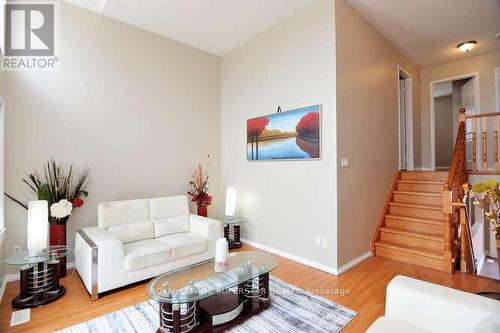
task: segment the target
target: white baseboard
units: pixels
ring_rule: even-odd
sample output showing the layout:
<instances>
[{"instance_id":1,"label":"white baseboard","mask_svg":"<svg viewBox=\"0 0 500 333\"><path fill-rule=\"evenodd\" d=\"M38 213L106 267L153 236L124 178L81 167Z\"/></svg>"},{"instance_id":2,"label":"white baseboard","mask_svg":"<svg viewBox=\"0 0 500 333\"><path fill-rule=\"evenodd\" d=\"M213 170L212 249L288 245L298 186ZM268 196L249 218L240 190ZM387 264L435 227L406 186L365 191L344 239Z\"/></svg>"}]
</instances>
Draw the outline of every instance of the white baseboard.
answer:
<instances>
[{"instance_id":1,"label":"white baseboard","mask_svg":"<svg viewBox=\"0 0 500 333\"><path fill-rule=\"evenodd\" d=\"M338 275L340 275L346 271L356 266L362 262L363 261L373 256L373 252L369 251L367 252L345 264L339 268L337 268Z\"/></svg>"},{"instance_id":2,"label":"white baseboard","mask_svg":"<svg viewBox=\"0 0 500 333\"><path fill-rule=\"evenodd\" d=\"M358 257L352 260L339 268L332 267L327 265L323 264L280 250L246 239L242 238L241 241L246 244L260 249L283 257L300 263L313 268L332 274L337 276L352 268L373 255L370 251L365 253Z\"/></svg>"},{"instance_id":3,"label":"white baseboard","mask_svg":"<svg viewBox=\"0 0 500 333\"><path fill-rule=\"evenodd\" d=\"M16 281L20 279L20 274L18 273L12 273L10 274L6 274L4 277L4 281L9 282ZM66 266L68 270L69 269L73 269L75 266L75 262L68 262Z\"/></svg>"},{"instance_id":4,"label":"white baseboard","mask_svg":"<svg viewBox=\"0 0 500 333\"><path fill-rule=\"evenodd\" d=\"M247 239L241 238L241 242L260 249L277 255L286 258L300 263L325 272L335 275L337 275L337 269L333 267L316 262L284 251L267 246Z\"/></svg>"}]
</instances>

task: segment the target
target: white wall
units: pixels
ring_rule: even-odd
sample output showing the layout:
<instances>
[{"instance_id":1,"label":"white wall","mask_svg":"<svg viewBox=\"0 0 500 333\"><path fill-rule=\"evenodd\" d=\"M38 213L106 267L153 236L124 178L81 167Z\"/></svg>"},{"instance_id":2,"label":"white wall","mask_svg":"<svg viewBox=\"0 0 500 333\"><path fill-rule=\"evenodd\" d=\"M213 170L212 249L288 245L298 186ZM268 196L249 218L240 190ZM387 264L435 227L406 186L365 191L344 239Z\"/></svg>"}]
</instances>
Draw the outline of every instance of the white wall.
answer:
<instances>
[{"instance_id":1,"label":"white wall","mask_svg":"<svg viewBox=\"0 0 500 333\"><path fill-rule=\"evenodd\" d=\"M221 170L223 186L237 186L239 193L239 213L249 219L244 226L244 236L252 241L335 268L336 262L336 150L335 135L336 124L335 109L335 58L334 1L319 0L256 37L221 59ZM285 110L322 103L322 157L320 161L281 161L247 162L246 157L246 119L275 112L279 104ZM331 246L327 249L314 246L315 236L323 236L329 239Z\"/></svg>"},{"instance_id":2,"label":"white wall","mask_svg":"<svg viewBox=\"0 0 500 333\"><path fill-rule=\"evenodd\" d=\"M188 181L199 160L205 163L210 153L209 171L216 202L208 211L217 216L219 199L220 178L219 58L204 52L66 3L60 2L60 57L59 70L52 72L7 72L6 77L6 93L9 103L6 119L6 191L19 199L26 200L29 193L21 181L26 172L40 170L44 162L51 157L60 160L91 168L93 181L89 189L90 195L83 208L79 209L69 221L68 244L74 243L74 230L96 224L98 202L116 200L180 194L186 193ZM26 245L26 211L7 199L6 203L7 225L6 253L10 253L14 244Z\"/></svg>"}]
</instances>

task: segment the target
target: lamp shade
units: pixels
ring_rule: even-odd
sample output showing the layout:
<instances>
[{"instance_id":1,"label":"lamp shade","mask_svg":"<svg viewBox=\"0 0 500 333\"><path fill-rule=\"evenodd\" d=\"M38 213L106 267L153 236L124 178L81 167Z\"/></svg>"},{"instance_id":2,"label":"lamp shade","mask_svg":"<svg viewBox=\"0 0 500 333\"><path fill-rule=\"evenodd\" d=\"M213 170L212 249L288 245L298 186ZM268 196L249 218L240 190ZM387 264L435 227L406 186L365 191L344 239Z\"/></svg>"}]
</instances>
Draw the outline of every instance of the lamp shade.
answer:
<instances>
[{"instance_id":1,"label":"lamp shade","mask_svg":"<svg viewBox=\"0 0 500 333\"><path fill-rule=\"evenodd\" d=\"M36 201L30 201L28 205L28 217L27 240L27 247L29 251L33 251L42 250L46 249L48 245L48 202L45 200L38 200Z\"/></svg>"},{"instance_id":2,"label":"lamp shade","mask_svg":"<svg viewBox=\"0 0 500 333\"><path fill-rule=\"evenodd\" d=\"M235 188L233 187L228 187L226 193L225 214L225 216L234 217L236 209L236 201L237 193Z\"/></svg>"}]
</instances>

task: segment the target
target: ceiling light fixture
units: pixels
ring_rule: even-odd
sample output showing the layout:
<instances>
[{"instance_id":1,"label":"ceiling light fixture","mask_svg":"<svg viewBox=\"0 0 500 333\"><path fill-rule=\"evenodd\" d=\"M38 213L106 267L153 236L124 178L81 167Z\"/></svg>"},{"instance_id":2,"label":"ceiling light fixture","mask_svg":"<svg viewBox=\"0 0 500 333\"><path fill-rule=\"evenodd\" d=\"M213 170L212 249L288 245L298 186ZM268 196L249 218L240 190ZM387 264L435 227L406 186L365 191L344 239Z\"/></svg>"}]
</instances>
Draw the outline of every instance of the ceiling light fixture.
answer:
<instances>
[{"instance_id":1,"label":"ceiling light fixture","mask_svg":"<svg viewBox=\"0 0 500 333\"><path fill-rule=\"evenodd\" d=\"M473 40L474 41L469 41L461 43L462 44L457 45L457 48L462 52L468 52L472 50L477 44L477 42Z\"/></svg>"}]
</instances>

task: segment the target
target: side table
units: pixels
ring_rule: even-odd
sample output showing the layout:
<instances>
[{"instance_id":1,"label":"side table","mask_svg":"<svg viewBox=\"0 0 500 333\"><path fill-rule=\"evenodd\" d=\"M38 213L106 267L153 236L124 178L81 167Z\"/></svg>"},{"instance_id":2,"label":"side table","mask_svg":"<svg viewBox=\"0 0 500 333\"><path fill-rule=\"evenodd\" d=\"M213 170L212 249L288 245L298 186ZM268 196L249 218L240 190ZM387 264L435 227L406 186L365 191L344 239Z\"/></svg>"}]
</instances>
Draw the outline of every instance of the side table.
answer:
<instances>
[{"instance_id":1,"label":"side table","mask_svg":"<svg viewBox=\"0 0 500 333\"><path fill-rule=\"evenodd\" d=\"M229 249L240 248L242 245L240 239L241 230L240 225L248 220L243 217L224 217L222 220L224 227L224 236L227 240Z\"/></svg>"},{"instance_id":2,"label":"side table","mask_svg":"<svg viewBox=\"0 0 500 333\"><path fill-rule=\"evenodd\" d=\"M59 284L59 266L60 258L66 257L68 254L73 253L72 249L65 246L49 246L46 250L32 251L25 250L16 253L4 260L4 263L12 265L20 265L20 294L11 301L14 308L25 308L34 307L48 303L57 299L65 294L65 287Z\"/></svg>"}]
</instances>

